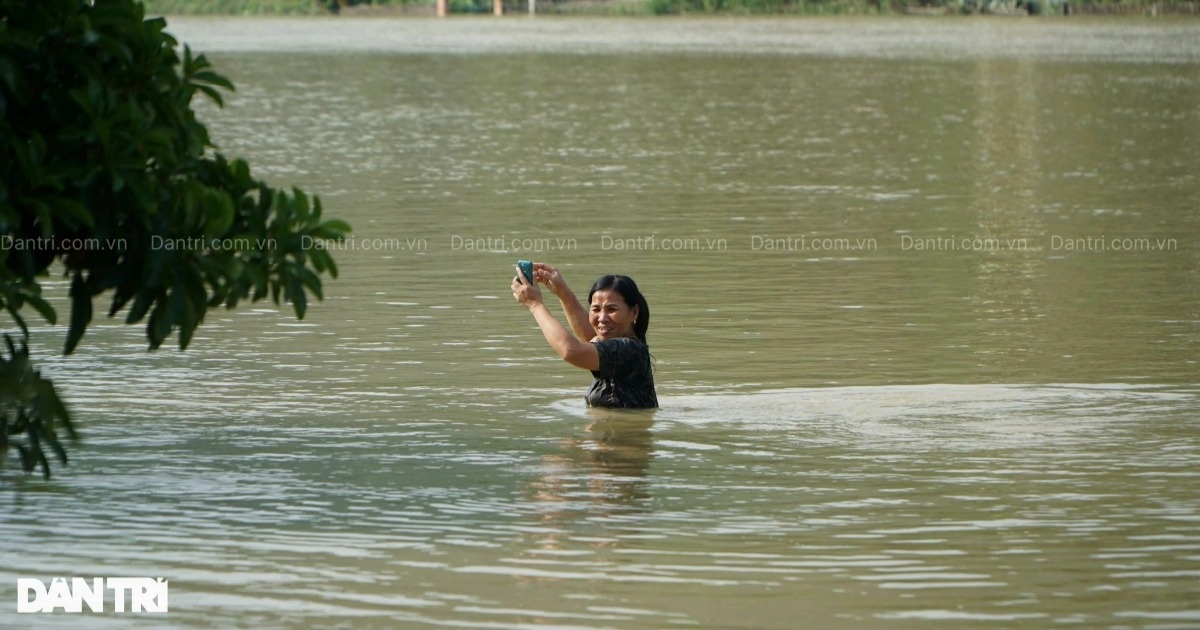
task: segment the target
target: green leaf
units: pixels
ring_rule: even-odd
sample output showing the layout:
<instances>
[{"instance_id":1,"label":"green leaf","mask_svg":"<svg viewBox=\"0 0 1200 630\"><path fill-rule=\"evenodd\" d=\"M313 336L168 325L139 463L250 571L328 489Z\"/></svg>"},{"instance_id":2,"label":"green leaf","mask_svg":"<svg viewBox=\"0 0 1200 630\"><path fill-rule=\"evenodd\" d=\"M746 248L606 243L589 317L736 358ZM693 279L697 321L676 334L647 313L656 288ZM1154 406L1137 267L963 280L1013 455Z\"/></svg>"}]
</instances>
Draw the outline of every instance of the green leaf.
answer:
<instances>
[{"instance_id":1,"label":"green leaf","mask_svg":"<svg viewBox=\"0 0 1200 630\"><path fill-rule=\"evenodd\" d=\"M320 224L313 231L313 237L336 240L341 240L348 234L352 232L351 226L344 221L336 219L331 219Z\"/></svg>"},{"instance_id":2,"label":"green leaf","mask_svg":"<svg viewBox=\"0 0 1200 630\"><path fill-rule=\"evenodd\" d=\"M180 280L177 277L168 295L167 303L168 307L166 313L168 322L167 326L168 330L175 326L181 325L190 310L186 291L184 289ZM162 335L165 337L169 332Z\"/></svg>"},{"instance_id":3,"label":"green leaf","mask_svg":"<svg viewBox=\"0 0 1200 630\"><path fill-rule=\"evenodd\" d=\"M5 309L14 320L18 326L23 336L27 338L29 335L28 329L24 319L19 312L20 302L13 303L15 302L6 301L4 305Z\"/></svg>"},{"instance_id":4,"label":"green leaf","mask_svg":"<svg viewBox=\"0 0 1200 630\"><path fill-rule=\"evenodd\" d=\"M297 188L293 188L293 197L296 216L302 221L307 220L310 210L307 194Z\"/></svg>"},{"instance_id":5,"label":"green leaf","mask_svg":"<svg viewBox=\"0 0 1200 630\"><path fill-rule=\"evenodd\" d=\"M36 211L38 220L41 227L41 236L46 239L51 239L53 235L53 229L54 225L50 209L48 205L40 200L31 200L31 204Z\"/></svg>"},{"instance_id":6,"label":"green leaf","mask_svg":"<svg viewBox=\"0 0 1200 630\"><path fill-rule=\"evenodd\" d=\"M206 236L213 238L223 236L230 228L234 220L234 204L228 195L210 189L204 196L207 218L205 230Z\"/></svg>"},{"instance_id":7,"label":"green leaf","mask_svg":"<svg viewBox=\"0 0 1200 630\"><path fill-rule=\"evenodd\" d=\"M206 95L220 107L224 108L224 99L218 91L211 87L203 85L199 85L195 88Z\"/></svg>"},{"instance_id":8,"label":"green leaf","mask_svg":"<svg viewBox=\"0 0 1200 630\"><path fill-rule=\"evenodd\" d=\"M323 254L325 258L325 264L329 271L331 277L336 278L338 277L339 271L335 261L325 250L320 253Z\"/></svg>"},{"instance_id":9,"label":"green leaf","mask_svg":"<svg viewBox=\"0 0 1200 630\"><path fill-rule=\"evenodd\" d=\"M195 330L202 321L207 307L207 292L200 275L195 268L185 267L180 269L177 275L173 294L182 293L185 298L184 310L177 322L180 327L180 350L186 349L190 343Z\"/></svg>"},{"instance_id":10,"label":"green leaf","mask_svg":"<svg viewBox=\"0 0 1200 630\"><path fill-rule=\"evenodd\" d=\"M143 289L137 293L136 299L127 316L125 322L127 324L132 324L138 322L143 318L155 301L155 293L147 289Z\"/></svg>"},{"instance_id":11,"label":"green leaf","mask_svg":"<svg viewBox=\"0 0 1200 630\"><path fill-rule=\"evenodd\" d=\"M74 275L71 288L69 294L72 301L71 318L64 353L69 356L74 351L92 318L92 302L81 272L76 271Z\"/></svg>"},{"instance_id":12,"label":"green leaf","mask_svg":"<svg viewBox=\"0 0 1200 630\"><path fill-rule=\"evenodd\" d=\"M245 189L249 187L250 183L250 175L248 163L241 159L235 159L230 165L231 170L234 178L234 185L239 189Z\"/></svg>"},{"instance_id":13,"label":"green leaf","mask_svg":"<svg viewBox=\"0 0 1200 630\"><path fill-rule=\"evenodd\" d=\"M295 313L298 319L303 319L307 306L307 299L302 286L294 276L289 283L289 291Z\"/></svg>"},{"instance_id":14,"label":"green leaf","mask_svg":"<svg viewBox=\"0 0 1200 630\"><path fill-rule=\"evenodd\" d=\"M68 465L68 457L66 451L57 439L49 439L47 441L60 463L64 465Z\"/></svg>"},{"instance_id":15,"label":"green leaf","mask_svg":"<svg viewBox=\"0 0 1200 630\"><path fill-rule=\"evenodd\" d=\"M205 83L221 87L231 91L236 91L234 84L225 77L213 71L200 71L195 73L191 77L191 81L196 82Z\"/></svg>"},{"instance_id":16,"label":"green leaf","mask_svg":"<svg viewBox=\"0 0 1200 630\"><path fill-rule=\"evenodd\" d=\"M58 396L52 381L45 379L40 379L38 385L38 397L42 403L40 411L44 413L49 417L57 420L61 420L61 424L67 432L69 438L76 442L79 438L67 409L65 405Z\"/></svg>"},{"instance_id":17,"label":"green leaf","mask_svg":"<svg viewBox=\"0 0 1200 630\"><path fill-rule=\"evenodd\" d=\"M21 462L21 467L24 473L32 472L37 462L27 447L22 444L17 444L15 443L11 445L17 449Z\"/></svg>"},{"instance_id":18,"label":"green leaf","mask_svg":"<svg viewBox=\"0 0 1200 630\"><path fill-rule=\"evenodd\" d=\"M313 247L308 250L308 256L312 263L314 270L318 273L324 273L329 266L331 259L327 251L319 247Z\"/></svg>"},{"instance_id":19,"label":"green leaf","mask_svg":"<svg viewBox=\"0 0 1200 630\"><path fill-rule=\"evenodd\" d=\"M25 296L26 301L51 325L55 325L57 320L56 313L52 306L39 295L31 294L26 293Z\"/></svg>"},{"instance_id":20,"label":"green leaf","mask_svg":"<svg viewBox=\"0 0 1200 630\"><path fill-rule=\"evenodd\" d=\"M304 286L308 288L318 299L323 300L323 295L321 283L319 277L306 267L296 265L293 271Z\"/></svg>"},{"instance_id":21,"label":"green leaf","mask_svg":"<svg viewBox=\"0 0 1200 630\"><path fill-rule=\"evenodd\" d=\"M250 298L252 302L256 302L265 297L268 289L268 282L266 276L258 266L254 265L246 265L245 272L251 283L253 288L253 292Z\"/></svg>"},{"instance_id":22,"label":"green leaf","mask_svg":"<svg viewBox=\"0 0 1200 630\"><path fill-rule=\"evenodd\" d=\"M82 204L74 200L61 196L51 197L51 202L60 212L65 221L63 222L69 227L84 226L90 228L94 228L94 219L92 213Z\"/></svg>"},{"instance_id":23,"label":"green leaf","mask_svg":"<svg viewBox=\"0 0 1200 630\"><path fill-rule=\"evenodd\" d=\"M151 312L147 326L147 334L150 345L150 349L157 349L170 333L171 327L171 323L170 318L167 312L167 300L161 299L156 302L154 309Z\"/></svg>"}]
</instances>

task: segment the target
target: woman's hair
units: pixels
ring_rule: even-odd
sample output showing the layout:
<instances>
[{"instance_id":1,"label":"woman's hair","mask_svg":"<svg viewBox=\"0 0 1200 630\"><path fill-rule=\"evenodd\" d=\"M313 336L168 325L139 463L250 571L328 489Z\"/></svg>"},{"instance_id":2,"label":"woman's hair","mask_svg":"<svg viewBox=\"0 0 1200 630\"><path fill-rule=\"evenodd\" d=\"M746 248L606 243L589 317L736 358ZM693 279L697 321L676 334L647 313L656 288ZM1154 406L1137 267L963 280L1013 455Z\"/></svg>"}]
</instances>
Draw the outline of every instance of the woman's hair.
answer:
<instances>
[{"instance_id":1,"label":"woman's hair","mask_svg":"<svg viewBox=\"0 0 1200 630\"><path fill-rule=\"evenodd\" d=\"M634 332L638 339L647 344L646 333L649 325L650 313L648 303L632 278L620 275L605 275L597 280L593 285L588 295L589 304L594 293L603 290L614 290L621 295L629 308L637 307L639 312L634 325Z\"/></svg>"}]
</instances>

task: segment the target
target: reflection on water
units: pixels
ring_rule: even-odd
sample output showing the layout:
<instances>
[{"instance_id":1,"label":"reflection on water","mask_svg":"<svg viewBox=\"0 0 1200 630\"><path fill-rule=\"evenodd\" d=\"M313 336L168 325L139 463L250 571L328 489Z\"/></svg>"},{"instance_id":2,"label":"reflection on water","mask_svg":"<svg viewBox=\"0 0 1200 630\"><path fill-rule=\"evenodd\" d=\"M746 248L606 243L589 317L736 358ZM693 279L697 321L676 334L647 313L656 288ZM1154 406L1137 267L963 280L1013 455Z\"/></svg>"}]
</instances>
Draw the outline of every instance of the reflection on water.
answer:
<instances>
[{"instance_id":1,"label":"reflection on water","mask_svg":"<svg viewBox=\"0 0 1200 630\"><path fill-rule=\"evenodd\" d=\"M563 446L564 452L546 456L543 463L546 475L534 487L533 500L543 502L567 501L579 497L589 497L599 506L613 506L636 507L640 501L648 498L645 477L651 461L653 450L651 428L653 424L653 412L624 412L590 409L590 413L600 417L586 427L584 437L569 437ZM547 514L554 510L547 505Z\"/></svg>"},{"instance_id":2,"label":"reflection on water","mask_svg":"<svg viewBox=\"0 0 1200 630\"><path fill-rule=\"evenodd\" d=\"M384 245L337 252L342 274L303 323L265 308L212 313L187 353L146 352L142 332L101 320L74 357L53 359L63 326L35 330L36 350L75 408L86 441L51 483L0 471L0 627L28 625L11 607L17 576L166 576L172 584L167 618L38 616L46 627L212 626L590 628L727 628L995 626L1195 627L1200 569L1196 349L1200 339L1200 256L1196 241L1200 116L1195 25L1166 22L848 21L561 21L373 21L359 33L353 21L190 21L186 38L213 55L240 88L224 111L203 110L224 150L247 157L273 182L322 192L328 211ZM589 376L558 361L507 290L515 258L555 261L576 289L613 270L634 275L656 310L650 337L662 409L626 414L583 407ZM1174 250L1063 252L1052 236L1174 238ZM905 237L1026 242L985 251L904 249ZM867 242L856 250L756 249L754 238ZM698 246L615 251L603 241L646 236ZM246 51L246 31L270 33L253 41L288 55ZM64 304L66 283L49 280L49 296ZM504 243L467 250L461 242L491 237ZM531 253L519 243L546 237Z\"/></svg>"}]
</instances>

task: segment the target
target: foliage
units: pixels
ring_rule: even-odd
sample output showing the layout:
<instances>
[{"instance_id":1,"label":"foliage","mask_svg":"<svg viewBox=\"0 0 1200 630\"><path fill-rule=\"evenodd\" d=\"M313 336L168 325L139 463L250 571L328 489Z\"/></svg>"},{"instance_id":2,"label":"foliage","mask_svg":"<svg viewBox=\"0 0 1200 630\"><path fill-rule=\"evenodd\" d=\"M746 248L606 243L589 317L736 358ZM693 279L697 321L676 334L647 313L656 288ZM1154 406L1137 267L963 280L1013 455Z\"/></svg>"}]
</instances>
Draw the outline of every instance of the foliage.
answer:
<instances>
[{"instance_id":1,"label":"foliage","mask_svg":"<svg viewBox=\"0 0 1200 630\"><path fill-rule=\"evenodd\" d=\"M889 10L890 6L881 0L648 0L650 11L655 14L701 13L768 14L848 14L877 13Z\"/></svg>"},{"instance_id":2,"label":"foliage","mask_svg":"<svg viewBox=\"0 0 1200 630\"><path fill-rule=\"evenodd\" d=\"M162 15L204 14L245 15L297 15L327 13L338 13L342 7L361 5L388 6L417 3L432 4L432 0L142 0L147 12Z\"/></svg>"},{"instance_id":3,"label":"foliage","mask_svg":"<svg viewBox=\"0 0 1200 630\"><path fill-rule=\"evenodd\" d=\"M295 189L288 194L252 177L248 164L214 152L207 131L190 107L197 92L222 105L221 90L233 90L231 82L214 71L204 55L194 55L165 32L165 19L145 19L142 6L133 0L0 0L0 308L8 312L21 332L21 349L11 343L4 368L34 389L18 389L0 388L0 413L5 414L5 445L17 445L6 436L24 432L28 452L38 458L41 438L56 450L55 419L72 426L61 406L44 401L53 388L28 366L28 330L23 309L26 305L54 325L57 311L42 297L40 281L54 264L70 279L70 315L64 354L74 351L92 319L94 299L111 290L108 317L124 312L128 325L146 321L146 334L152 350L176 332L180 349L186 348L209 308L265 299L290 301L298 318L304 316L309 294L322 298L321 272L336 277L337 266L324 248L310 247L316 240L341 239L351 228L340 220L323 220L320 200Z\"/></svg>"},{"instance_id":4,"label":"foliage","mask_svg":"<svg viewBox=\"0 0 1200 630\"><path fill-rule=\"evenodd\" d=\"M491 0L449 0L448 8L451 13L491 13L493 9Z\"/></svg>"},{"instance_id":5,"label":"foliage","mask_svg":"<svg viewBox=\"0 0 1200 630\"><path fill-rule=\"evenodd\" d=\"M18 349L10 335L3 335L7 353L0 351L0 467L11 446L19 455L22 469L28 473L40 465L44 477L50 478L50 466L45 452L48 447L63 465L68 461L66 452L59 439L57 428L61 427L73 441L78 439L66 408L58 397L53 385L49 380L43 379L30 363L28 349L24 342ZM24 437L24 442L13 440L10 436Z\"/></svg>"},{"instance_id":6,"label":"foliage","mask_svg":"<svg viewBox=\"0 0 1200 630\"><path fill-rule=\"evenodd\" d=\"M235 15L303 15L324 13L327 7L324 0L142 0L147 13L159 15L208 14Z\"/></svg>"}]
</instances>

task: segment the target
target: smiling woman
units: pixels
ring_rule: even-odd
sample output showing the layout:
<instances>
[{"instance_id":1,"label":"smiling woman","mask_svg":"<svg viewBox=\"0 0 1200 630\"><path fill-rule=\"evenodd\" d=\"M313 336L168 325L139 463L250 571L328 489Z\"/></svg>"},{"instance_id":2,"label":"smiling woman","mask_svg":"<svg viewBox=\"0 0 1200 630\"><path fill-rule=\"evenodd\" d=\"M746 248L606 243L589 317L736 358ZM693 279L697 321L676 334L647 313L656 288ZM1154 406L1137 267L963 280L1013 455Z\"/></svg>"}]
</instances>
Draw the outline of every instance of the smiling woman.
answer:
<instances>
[{"instance_id":1,"label":"smiling woman","mask_svg":"<svg viewBox=\"0 0 1200 630\"><path fill-rule=\"evenodd\" d=\"M512 282L513 296L532 313L547 341L559 356L572 365L591 371L595 379L586 397L589 406L620 408L658 408L646 335L649 322L649 306L634 281L627 276L607 275L597 280L589 292L587 309L579 302L557 269L545 263L534 263L534 281L530 282L519 270ZM544 304L538 283L546 284L561 302L570 330L556 319Z\"/></svg>"}]
</instances>

